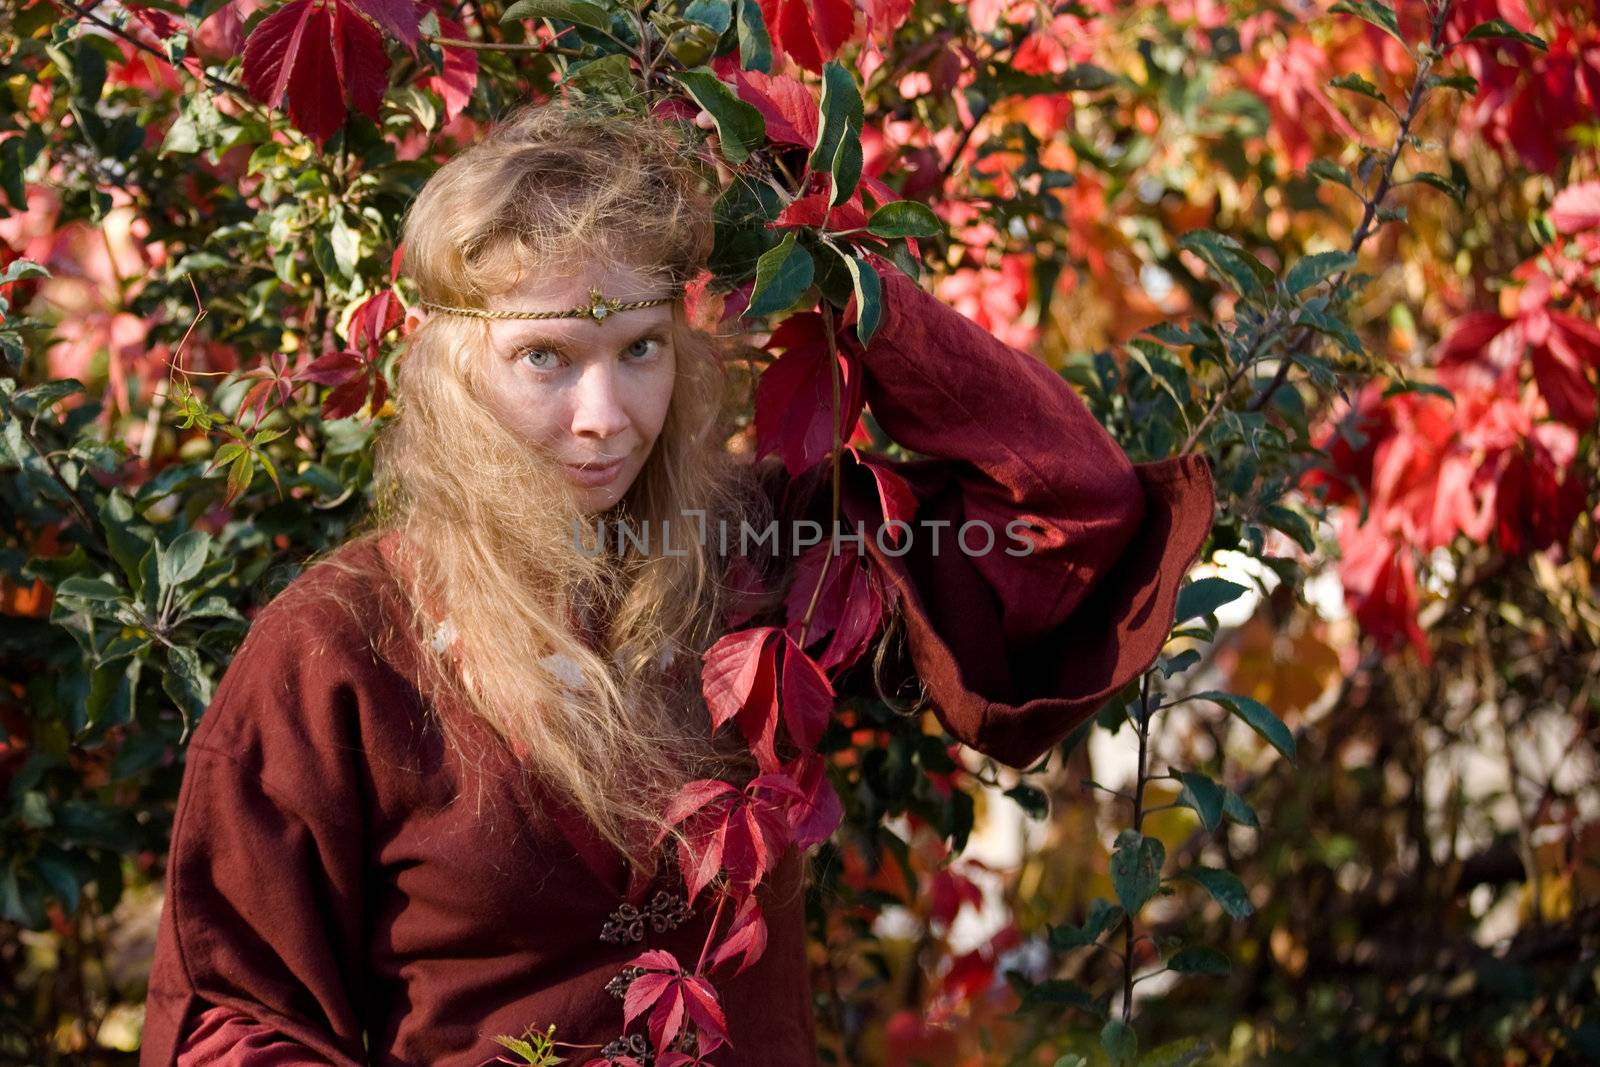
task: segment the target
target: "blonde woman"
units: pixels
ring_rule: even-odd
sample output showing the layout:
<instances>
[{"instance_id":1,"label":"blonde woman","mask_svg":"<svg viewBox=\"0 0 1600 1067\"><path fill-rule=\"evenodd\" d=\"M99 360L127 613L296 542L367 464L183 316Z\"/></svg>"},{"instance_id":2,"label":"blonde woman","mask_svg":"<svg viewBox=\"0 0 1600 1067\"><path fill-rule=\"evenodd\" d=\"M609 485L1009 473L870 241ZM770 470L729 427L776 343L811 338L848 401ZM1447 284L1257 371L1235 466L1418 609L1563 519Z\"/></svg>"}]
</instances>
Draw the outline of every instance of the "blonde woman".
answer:
<instances>
[{"instance_id":1,"label":"blonde woman","mask_svg":"<svg viewBox=\"0 0 1600 1067\"><path fill-rule=\"evenodd\" d=\"M403 227L404 271L422 298L397 373L398 416L382 431L375 458L380 504L371 527L307 570L259 613L188 747L146 1019L142 1064L395 1064L476 1067L503 1052L492 1037L552 1025L566 1063L654 1061L642 1018L623 1025L630 960L657 948L693 963L717 915L690 899L663 838L670 801L692 780L748 781L758 768L735 729L712 730L701 688L701 657L734 622L780 624L800 537L746 544L691 532L830 519L827 465L795 479L774 458L755 463L726 449L728 396L718 343L686 320L684 293L712 249L710 202L675 135L658 123L551 104L524 108L443 166L420 193ZM890 466L914 495L914 525L889 539L873 473L851 465L841 506L892 607L893 640L941 721L956 739L1016 766L1035 760L1154 659L1171 626L1178 584L1209 530L1213 497L1208 466L1195 456L1134 467L1056 374L960 316L883 261L885 320L860 357L864 398L882 429L924 459ZM706 1062L787 1067L816 1063L803 916L803 848L791 845L756 889L767 940L748 967L713 973L727 1037ZM675 529L669 551L577 535L586 522L625 516L635 533ZM999 538L988 551L954 533L982 524Z\"/></svg>"}]
</instances>

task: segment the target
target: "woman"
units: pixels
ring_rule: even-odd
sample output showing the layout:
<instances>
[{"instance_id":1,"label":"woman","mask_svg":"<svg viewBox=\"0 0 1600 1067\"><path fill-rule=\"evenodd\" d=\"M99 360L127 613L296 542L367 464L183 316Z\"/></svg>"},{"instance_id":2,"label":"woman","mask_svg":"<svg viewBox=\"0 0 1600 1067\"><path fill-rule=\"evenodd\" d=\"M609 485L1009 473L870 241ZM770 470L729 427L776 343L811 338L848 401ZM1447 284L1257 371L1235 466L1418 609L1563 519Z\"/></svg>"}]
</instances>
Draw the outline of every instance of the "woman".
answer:
<instances>
[{"instance_id":1,"label":"woman","mask_svg":"<svg viewBox=\"0 0 1600 1067\"><path fill-rule=\"evenodd\" d=\"M826 464L799 478L726 451L725 393L716 344L686 321L683 294L710 254L712 214L679 142L660 124L551 104L523 109L440 169L406 217L404 268L423 297L398 374L399 416L384 430L375 458L381 505L372 528L308 569L258 615L189 745L149 999L142 1063L479 1065L502 1052L492 1037L552 1026L567 1062L652 1057L642 1018L623 1026L629 961L654 948L693 962L717 917L687 893L671 847L660 849L670 800L691 780L747 781L757 768L737 731L710 729L699 658L734 623L782 622L795 544L765 542L747 558L715 536L685 536L693 512L711 529L831 519ZM883 431L927 459L889 465L916 497L913 537L886 539L874 472L849 464L840 509L890 593L913 671L951 735L1014 766L1034 761L1155 658L1171 627L1178 584L1209 530L1213 497L1208 467L1195 456L1133 467L1056 373L990 336L882 261L885 319L860 358L864 396ZM709 1062L780 1067L816 1062L803 923L802 849L791 846L757 889L767 941L748 968L714 975L728 1039ZM625 517L635 531L679 530L670 552L578 535L588 522ZM956 549L949 532L978 521L1001 537L991 552ZM1026 551L1005 551L1007 531L1023 530Z\"/></svg>"}]
</instances>

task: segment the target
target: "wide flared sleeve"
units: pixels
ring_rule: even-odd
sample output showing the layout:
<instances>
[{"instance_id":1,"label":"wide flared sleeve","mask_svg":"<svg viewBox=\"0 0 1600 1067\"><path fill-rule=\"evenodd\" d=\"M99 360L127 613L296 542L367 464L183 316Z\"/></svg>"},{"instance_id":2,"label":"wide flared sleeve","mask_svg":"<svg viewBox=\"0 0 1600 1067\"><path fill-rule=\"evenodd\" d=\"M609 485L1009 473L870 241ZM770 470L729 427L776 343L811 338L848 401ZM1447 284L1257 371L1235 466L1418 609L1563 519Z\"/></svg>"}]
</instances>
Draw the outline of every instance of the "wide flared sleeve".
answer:
<instances>
[{"instance_id":1,"label":"wide flared sleeve","mask_svg":"<svg viewBox=\"0 0 1600 1067\"><path fill-rule=\"evenodd\" d=\"M371 667L352 637L345 612L293 586L262 611L233 659L191 741L177 806L140 1058L143 1067L206 1063L259 1067L281 1064L357 1065L366 1061L358 991L363 987L364 806L358 707L363 690L362 671Z\"/></svg>"},{"instance_id":2,"label":"wide flared sleeve","mask_svg":"<svg viewBox=\"0 0 1600 1067\"><path fill-rule=\"evenodd\" d=\"M1208 460L1195 455L1133 465L1064 379L1039 360L1004 343L879 257L885 319L861 356L864 396L879 426L898 443L928 458L890 465L909 482L917 503L909 549L870 535L864 545L898 593L912 661L942 722L955 738L1014 767L1032 763L1153 662L1173 625L1178 589L1210 530L1215 494ZM856 476L846 486L845 516L874 530L882 512L872 479Z\"/></svg>"}]
</instances>

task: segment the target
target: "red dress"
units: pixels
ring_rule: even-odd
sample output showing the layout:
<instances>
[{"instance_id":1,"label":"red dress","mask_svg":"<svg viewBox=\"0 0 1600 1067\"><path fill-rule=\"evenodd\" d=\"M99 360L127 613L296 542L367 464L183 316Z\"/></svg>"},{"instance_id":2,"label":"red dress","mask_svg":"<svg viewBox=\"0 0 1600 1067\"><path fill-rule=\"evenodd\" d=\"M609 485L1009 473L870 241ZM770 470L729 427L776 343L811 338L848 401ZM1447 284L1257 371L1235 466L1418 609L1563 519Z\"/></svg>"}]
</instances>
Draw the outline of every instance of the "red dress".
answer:
<instances>
[{"instance_id":1,"label":"red dress","mask_svg":"<svg viewBox=\"0 0 1600 1067\"><path fill-rule=\"evenodd\" d=\"M412 681L415 649L379 647L318 594L336 585L376 620L402 608L393 593L314 565L259 614L191 740L178 803L141 1054L141 1064L358 1064L477 1067L503 1052L491 1037L555 1022L558 1040L621 1051L623 963L651 947L696 959L711 915L689 910L666 875L652 885L629 886L623 861L564 806L514 785L513 757L483 734L481 779L425 720L426 696ZM1033 762L1155 659L1171 628L1178 588L1210 528L1214 498L1208 463L1197 455L1133 466L1057 373L1000 341L894 270L885 275L885 321L863 356L865 398L886 433L927 458L896 466L918 498L910 552L888 555L872 535L882 514L867 479L846 485L844 516L866 523L865 550L899 592L912 662L948 731L962 742L1017 767ZM792 849L759 893L770 938L761 960L737 977L717 972L732 1043L710 1057L724 1066L811 1067L816 1061L805 940L802 858ZM1044 531L1032 555L951 551L950 535L968 520L983 519L1003 539L1007 523L1019 518ZM387 545L367 538L339 549L382 564ZM923 532L943 519L945 542L937 553Z\"/></svg>"}]
</instances>

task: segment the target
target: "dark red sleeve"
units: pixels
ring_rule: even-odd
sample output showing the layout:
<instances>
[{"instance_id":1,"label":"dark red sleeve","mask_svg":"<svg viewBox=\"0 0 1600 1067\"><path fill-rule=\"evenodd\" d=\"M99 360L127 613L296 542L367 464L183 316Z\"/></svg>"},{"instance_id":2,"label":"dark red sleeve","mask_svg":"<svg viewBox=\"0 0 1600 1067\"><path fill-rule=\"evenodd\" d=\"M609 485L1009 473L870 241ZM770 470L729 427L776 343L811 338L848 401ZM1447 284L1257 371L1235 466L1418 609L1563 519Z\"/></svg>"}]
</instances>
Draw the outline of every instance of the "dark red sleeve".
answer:
<instances>
[{"instance_id":1,"label":"dark red sleeve","mask_svg":"<svg viewBox=\"0 0 1600 1067\"><path fill-rule=\"evenodd\" d=\"M361 987L365 837L352 706L361 687L358 662L332 634L336 624L332 611L312 608L292 588L261 613L227 670L190 743L177 806L140 1058L143 1067L190 1063L269 1067L285 1064L352 1066L366 1063L362 1027L355 994Z\"/></svg>"},{"instance_id":2,"label":"dark red sleeve","mask_svg":"<svg viewBox=\"0 0 1600 1067\"><path fill-rule=\"evenodd\" d=\"M864 395L877 422L898 443L929 458L895 466L911 484L918 503L910 551L898 557L882 550L888 539L866 538L866 548L900 593L912 660L946 728L960 741L1016 767L1032 763L1153 662L1171 629L1179 585L1209 531L1215 499L1209 463L1197 455L1134 466L1062 377L1036 358L1005 344L880 259L885 319L864 352ZM873 527L880 510L868 480L855 478L846 496L846 516ZM1026 536L1036 547L1025 556L1007 524L1020 519L1039 532ZM996 545L985 553L982 527L971 528L965 550L954 535L974 520L992 528ZM947 522L936 550L930 536L939 521Z\"/></svg>"}]
</instances>

